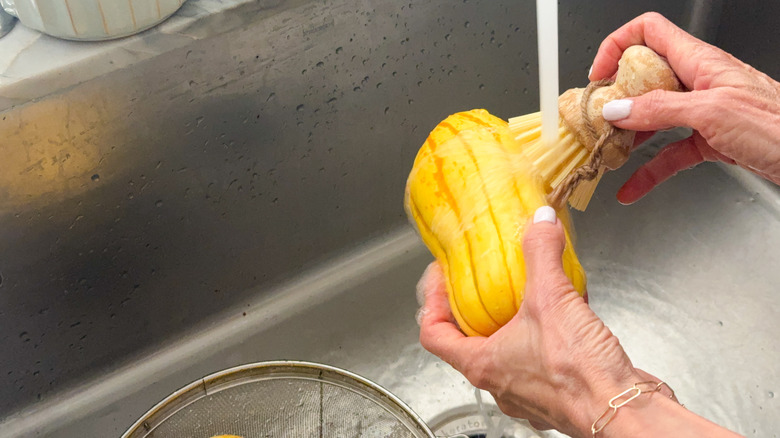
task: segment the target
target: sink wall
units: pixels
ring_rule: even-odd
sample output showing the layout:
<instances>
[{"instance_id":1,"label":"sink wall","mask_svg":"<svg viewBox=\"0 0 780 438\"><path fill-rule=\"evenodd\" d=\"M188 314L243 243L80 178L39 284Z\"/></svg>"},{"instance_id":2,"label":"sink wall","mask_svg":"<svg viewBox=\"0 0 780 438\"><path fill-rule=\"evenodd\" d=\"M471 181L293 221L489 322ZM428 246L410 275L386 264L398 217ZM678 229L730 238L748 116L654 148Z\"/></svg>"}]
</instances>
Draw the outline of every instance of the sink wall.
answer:
<instances>
[{"instance_id":1,"label":"sink wall","mask_svg":"<svg viewBox=\"0 0 780 438\"><path fill-rule=\"evenodd\" d=\"M401 204L405 178L417 149L433 126L451 112L483 106L502 118L535 111L538 106L534 9L532 3L493 0L384 2L375 0L339 0L327 2L290 1L255 17L249 5L228 13L241 18L241 25L200 39L221 21L214 19L192 27L192 44L0 114L1 160L0 167L0 352L0 419L21 410L59 401L59 393L117 369L224 317L249 311L267 291L372 238L383 236L407 223ZM636 1L561 1L561 87L582 86L599 41L613 29L646 9ZM657 0L652 7L684 27L692 20L692 2Z\"/></svg>"}]
</instances>

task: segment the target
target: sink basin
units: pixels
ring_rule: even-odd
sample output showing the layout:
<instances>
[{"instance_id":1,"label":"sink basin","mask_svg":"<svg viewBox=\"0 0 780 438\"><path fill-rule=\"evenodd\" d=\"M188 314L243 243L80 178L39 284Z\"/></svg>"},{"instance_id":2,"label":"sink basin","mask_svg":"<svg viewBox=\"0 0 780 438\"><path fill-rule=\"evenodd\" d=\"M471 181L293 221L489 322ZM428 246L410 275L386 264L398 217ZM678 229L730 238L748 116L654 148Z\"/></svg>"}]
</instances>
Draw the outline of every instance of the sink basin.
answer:
<instances>
[{"instance_id":1,"label":"sink basin","mask_svg":"<svg viewBox=\"0 0 780 438\"><path fill-rule=\"evenodd\" d=\"M780 384L775 365L780 358L773 334L780 330L780 305L774 296L780 275L776 268L780 259L774 248L780 241L780 193L774 188L738 170L710 164L680 174L634 206L620 206L611 196L643 156L639 151L623 169L606 176L586 213L575 215L579 252L589 276L590 304L616 334L636 365L666 380L689 409L742 434L764 436L780 428L775 395ZM253 361L281 359L314 361L347 369L379 383L408 404L421 418L432 423L443 414L474 405L473 387L455 371L419 346L414 285L431 258L409 227L402 227L300 276L242 306L224 313L221 319L68 394L38 415L10 419L0 431L43 427L33 421L56 420L50 436L116 436L155 403L177 388L214 371Z\"/></svg>"},{"instance_id":2,"label":"sink basin","mask_svg":"<svg viewBox=\"0 0 780 438\"><path fill-rule=\"evenodd\" d=\"M358 0L319 2L293 0L256 14L249 2L184 30L182 43L161 56L141 57L126 67L2 111L0 115L0 221L0 437L119 437L141 414L179 388L216 371L258 361L289 359L323 363L349 370L386 387L432 426L474 411L474 391L464 378L419 346L414 286L431 258L407 222L402 209L403 186L416 151L435 124L451 113L481 106L504 118L538 109L534 13L525 4L490 0L389 2ZM780 429L778 415L780 306L776 297L780 276L780 197L777 188L737 169L709 164L682 173L633 206L620 206L613 198L618 187L643 160L679 133L671 131L636 153L625 167L604 177L588 210L574 215L580 259L588 273L591 305L617 335L636 365L668 381L687 408L745 435L768 436ZM637 1L570 2L561 6L561 86L582 86L596 46L606 33L645 10ZM652 7L683 25L698 1L657 0Z\"/></svg>"}]
</instances>

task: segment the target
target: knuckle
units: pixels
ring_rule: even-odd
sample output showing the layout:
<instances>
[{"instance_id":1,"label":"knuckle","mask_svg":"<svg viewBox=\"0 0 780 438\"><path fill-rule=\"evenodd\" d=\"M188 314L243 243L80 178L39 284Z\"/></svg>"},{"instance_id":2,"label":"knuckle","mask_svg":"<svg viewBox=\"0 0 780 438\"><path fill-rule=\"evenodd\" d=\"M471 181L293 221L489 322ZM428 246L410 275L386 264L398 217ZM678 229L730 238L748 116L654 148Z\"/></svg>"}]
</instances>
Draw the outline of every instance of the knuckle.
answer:
<instances>
[{"instance_id":1,"label":"knuckle","mask_svg":"<svg viewBox=\"0 0 780 438\"><path fill-rule=\"evenodd\" d=\"M560 315L565 315L572 302L579 297L571 283L562 273L538 279L533 286L537 293L532 294L533 299L525 300L522 305L527 305L529 314L541 321L547 318L554 320Z\"/></svg>"},{"instance_id":2,"label":"knuckle","mask_svg":"<svg viewBox=\"0 0 780 438\"><path fill-rule=\"evenodd\" d=\"M662 22L666 21L666 19L663 15L659 13L654 11L649 11L651 12L646 12L642 14L639 18L646 21L651 22Z\"/></svg>"},{"instance_id":3,"label":"knuckle","mask_svg":"<svg viewBox=\"0 0 780 438\"><path fill-rule=\"evenodd\" d=\"M642 103L644 108L643 113L648 114L659 114L663 110L665 110L666 102L666 92L663 90L653 90L643 95Z\"/></svg>"},{"instance_id":4,"label":"knuckle","mask_svg":"<svg viewBox=\"0 0 780 438\"><path fill-rule=\"evenodd\" d=\"M547 227L539 228L537 227L524 235L524 246L528 248L531 251L538 251L553 245L560 240L560 232L557 227Z\"/></svg>"},{"instance_id":5,"label":"knuckle","mask_svg":"<svg viewBox=\"0 0 780 438\"><path fill-rule=\"evenodd\" d=\"M433 352L434 346L426 326L422 324L421 328L419 338L420 343L424 349L430 352Z\"/></svg>"}]
</instances>

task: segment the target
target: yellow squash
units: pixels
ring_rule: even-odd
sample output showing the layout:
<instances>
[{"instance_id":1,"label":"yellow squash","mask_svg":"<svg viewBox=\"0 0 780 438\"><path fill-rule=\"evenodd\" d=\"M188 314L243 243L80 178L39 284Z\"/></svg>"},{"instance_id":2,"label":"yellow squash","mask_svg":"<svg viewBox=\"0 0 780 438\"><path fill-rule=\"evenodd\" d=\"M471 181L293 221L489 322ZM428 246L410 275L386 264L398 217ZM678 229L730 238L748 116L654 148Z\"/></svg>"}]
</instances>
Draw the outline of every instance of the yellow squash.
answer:
<instances>
[{"instance_id":1,"label":"yellow squash","mask_svg":"<svg viewBox=\"0 0 780 438\"><path fill-rule=\"evenodd\" d=\"M407 182L405 197L405 208L427 246L441 265L447 279L450 306L461 329L470 336L489 336L510 320L517 312L523 299L526 278L522 247L522 236L529 219L538 207L547 205L545 189L532 165L518 151L519 146L511 136L506 122L481 109L451 115L434 129L418 153ZM570 222L566 209L557 212L566 227L567 244L563 256L564 271L582 296L587 288L585 274L574 252L570 237Z\"/></svg>"}]
</instances>

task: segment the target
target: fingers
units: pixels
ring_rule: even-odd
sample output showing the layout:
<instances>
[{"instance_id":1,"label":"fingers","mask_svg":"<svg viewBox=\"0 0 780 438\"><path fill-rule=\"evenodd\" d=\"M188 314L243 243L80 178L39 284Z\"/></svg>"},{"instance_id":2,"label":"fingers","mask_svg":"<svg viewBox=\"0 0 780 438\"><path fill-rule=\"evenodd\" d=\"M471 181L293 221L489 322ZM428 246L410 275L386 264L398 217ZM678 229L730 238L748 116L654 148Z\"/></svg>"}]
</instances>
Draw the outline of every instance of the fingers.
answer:
<instances>
[{"instance_id":1,"label":"fingers","mask_svg":"<svg viewBox=\"0 0 780 438\"><path fill-rule=\"evenodd\" d=\"M649 139L654 135L655 135L655 131L638 131L635 136L633 144L634 149Z\"/></svg>"},{"instance_id":2,"label":"fingers","mask_svg":"<svg viewBox=\"0 0 780 438\"><path fill-rule=\"evenodd\" d=\"M467 338L452 321L452 315L448 301L444 275L439 264L434 261L426 270L418 285L418 296L422 295L425 303L418 314L418 321L421 327L420 336L420 341L425 349L436 355L459 371L463 370L463 365L468 363L468 357L473 354L475 346L484 338Z\"/></svg>"},{"instance_id":3,"label":"fingers","mask_svg":"<svg viewBox=\"0 0 780 438\"><path fill-rule=\"evenodd\" d=\"M710 128L713 123L722 118L725 101L723 92L719 90L712 90L685 92L677 92L661 90L654 90L643 95L626 99L621 99L608 102L602 107L602 116L618 128L636 131L655 131L668 129L681 126L701 130Z\"/></svg>"},{"instance_id":4,"label":"fingers","mask_svg":"<svg viewBox=\"0 0 780 438\"><path fill-rule=\"evenodd\" d=\"M618 128L636 131L652 131L663 130L678 126L688 126L689 114L692 110L691 103L693 93L684 93L656 90L640 96L628 99L621 99L608 102L603 106L602 117Z\"/></svg>"},{"instance_id":5,"label":"fingers","mask_svg":"<svg viewBox=\"0 0 780 438\"><path fill-rule=\"evenodd\" d=\"M689 59L692 53L697 53L701 48L713 49L709 45L688 34L658 13L651 12L642 15L629 22L608 36L601 44L595 58L589 78L594 81L612 76L617 70L619 60L626 48L635 45L646 45L662 56L666 57L680 79L689 89L693 89L693 82L696 72L696 60Z\"/></svg>"},{"instance_id":6,"label":"fingers","mask_svg":"<svg viewBox=\"0 0 780 438\"><path fill-rule=\"evenodd\" d=\"M525 233L523 243L523 249L526 266L526 292L525 301L539 299L535 294L542 292L553 299L559 295L574 290L564 272L562 264L562 256L565 244L565 237L562 223L555 217L555 210L550 207L546 206L538 209L535 214L532 222L528 227Z\"/></svg>"},{"instance_id":7,"label":"fingers","mask_svg":"<svg viewBox=\"0 0 780 438\"><path fill-rule=\"evenodd\" d=\"M431 318L435 321L452 321L452 314L447 299L447 294L444 275L438 262L432 262L427 267L417 285L416 290L417 301L421 306L417 316L418 322L421 326Z\"/></svg>"},{"instance_id":8,"label":"fingers","mask_svg":"<svg viewBox=\"0 0 780 438\"><path fill-rule=\"evenodd\" d=\"M623 204L630 204L639 200L655 187L676 174L681 170L691 168L704 161L714 161L718 159L718 154L707 145L706 141L697 134L689 138L667 145L653 158L638 169L627 181L617 193L617 200Z\"/></svg>"}]
</instances>

